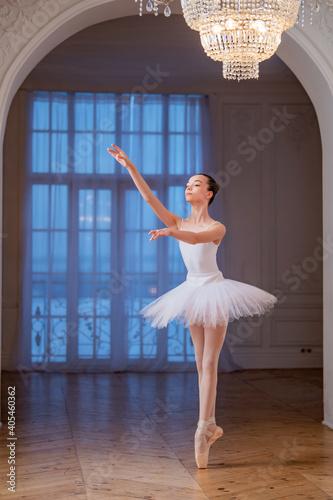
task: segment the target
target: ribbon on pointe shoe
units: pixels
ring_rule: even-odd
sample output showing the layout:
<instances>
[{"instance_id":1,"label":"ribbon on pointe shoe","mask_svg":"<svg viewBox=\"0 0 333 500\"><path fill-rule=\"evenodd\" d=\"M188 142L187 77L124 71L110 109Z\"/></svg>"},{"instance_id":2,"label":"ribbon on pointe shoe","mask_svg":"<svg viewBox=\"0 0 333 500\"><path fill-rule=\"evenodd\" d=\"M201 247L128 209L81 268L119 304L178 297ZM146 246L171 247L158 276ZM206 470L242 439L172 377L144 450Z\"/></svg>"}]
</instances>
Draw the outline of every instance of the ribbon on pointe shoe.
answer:
<instances>
[{"instance_id":1,"label":"ribbon on pointe shoe","mask_svg":"<svg viewBox=\"0 0 333 500\"><path fill-rule=\"evenodd\" d=\"M196 463L198 468L206 468L208 461L208 457L210 446L208 446L208 442L207 437L210 437L213 433L207 429L208 421L200 420L199 419L197 429L195 435L195 457Z\"/></svg>"},{"instance_id":2,"label":"ribbon on pointe shoe","mask_svg":"<svg viewBox=\"0 0 333 500\"><path fill-rule=\"evenodd\" d=\"M215 417L209 417L208 419L207 432L206 432L208 439L208 445L210 446L218 440L223 434L223 429L219 426L216 425L216 421ZM210 431L209 432L208 427L213 424L215 424L215 428L214 431ZM198 420L197 425L199 425L199 421Z\"/></svg>"}]
</instances>

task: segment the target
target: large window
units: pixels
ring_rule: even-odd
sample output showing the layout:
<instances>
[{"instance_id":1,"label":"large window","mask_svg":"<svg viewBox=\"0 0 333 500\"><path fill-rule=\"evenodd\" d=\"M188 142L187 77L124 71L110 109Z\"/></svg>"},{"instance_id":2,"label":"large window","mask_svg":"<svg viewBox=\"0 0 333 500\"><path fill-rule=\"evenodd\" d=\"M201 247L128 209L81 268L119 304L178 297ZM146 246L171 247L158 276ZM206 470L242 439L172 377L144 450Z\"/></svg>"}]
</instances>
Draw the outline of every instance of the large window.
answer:
<instances>
[{"instance_id":1,"label":"large window","mask_svg":"<svg viewBox=\"0 0 333 500\"><path fill-rule=\"evenodd\" d=\"M30 293L25 296L31 312L31 361L34 365L60 368L123 369L133 368L158 369L194 362L194 352L188 329L176 323L163 330L155 330L138 314L141 308L185 279L186 274L176 239L161 238L150 243L148 231L163 225L138 193L127 171L106 152L112 142L123 148L134 162L159 199L171 210L184 218L189 214L183 194L188 177L202 170L202 117L206 107L205 96L109 94L35 92L28 95L28 143L26 189L31 209L26 216L30 236L27 240L30 267L26 275Z\"/></svg>"}]
</instances>

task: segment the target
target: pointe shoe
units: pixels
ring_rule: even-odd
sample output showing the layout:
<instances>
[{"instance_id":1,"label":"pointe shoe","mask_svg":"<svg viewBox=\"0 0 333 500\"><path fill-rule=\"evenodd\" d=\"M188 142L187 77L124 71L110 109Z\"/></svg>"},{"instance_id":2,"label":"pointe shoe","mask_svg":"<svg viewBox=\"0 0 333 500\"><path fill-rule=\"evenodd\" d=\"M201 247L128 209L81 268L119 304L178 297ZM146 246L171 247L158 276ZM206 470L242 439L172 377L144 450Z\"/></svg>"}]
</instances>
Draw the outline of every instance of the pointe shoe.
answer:
<instances>
[{"instance_id":1,"label":"pointe shoe","mask_svg":"<svg viewBox=\"0 0 333 500\"><path fill-rule=\"evenodd\" d=\"M223 429L219 426L216 425L215 417L209 417L208 422L208 426L210 426L214 423L215 427L214 431L207 431L212 433L211 434L208 440L208 445L210 446L218 439L223 435Z\"/></svg>"},{"instance_id":2,"label":"pointe shoe","mask_svg":"<svg viewBox=\"0 0 333 500\"><path fill-rule=\"evenodd\" d=\"M195 457L196 463L198 468L207 468L208 458L210 446L208 446L207 436L214 434L207 430L208 422L209 421L199 420L197 429L195 435Z\"/></svg>"}]
</instances>

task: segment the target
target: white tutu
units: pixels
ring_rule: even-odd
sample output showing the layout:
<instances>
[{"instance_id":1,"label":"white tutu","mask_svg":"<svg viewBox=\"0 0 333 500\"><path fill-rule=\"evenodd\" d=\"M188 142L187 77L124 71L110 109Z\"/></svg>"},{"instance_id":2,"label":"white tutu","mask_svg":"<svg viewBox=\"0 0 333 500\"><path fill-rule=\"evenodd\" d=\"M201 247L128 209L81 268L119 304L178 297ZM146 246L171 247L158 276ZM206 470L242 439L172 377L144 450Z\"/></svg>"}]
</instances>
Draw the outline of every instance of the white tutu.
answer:
<instances>
[{"instance_id":1,"label":"white tutu","mask_svg":"<svg viewBox=\"0 0 333 500\"><path fill-rule=\"evenodd\" d=\"M152 321L152 327L163 328L173 320L183 323L187 326L195 324L214 328L218 325L225 325L230 322L241 317L245 317L264 314L277 303L277 298L269 293L252 285L224 278L222 273L217 266L216 257L218 246L211 241L206 243L191 244L179 241L180 250L188 272L186 281L163 295L143 308L140 312L144 318ZM206 229L217 222L216 221L209 225ZM180 227L182 231L183 220Z\"/></svg>"},{"instance_id":2,"label":"white tutu","mask_svg":"<svg viewBox=\"0 0 333 500\"><path fill-rule=\"evenodd\" d=\"M144 318L150 321L152 326L160 329L166 327L168 323L174 320L187 326L195 324L214 328L218 325L224 325L239 318L263 314L271 309L278 300L275 296L257 287L237 281L224 278L220 271L210 273L194 274L188 273L186 281L164 294L154 301L143 308L140 312Z\"/></svg>"}]
</instances>

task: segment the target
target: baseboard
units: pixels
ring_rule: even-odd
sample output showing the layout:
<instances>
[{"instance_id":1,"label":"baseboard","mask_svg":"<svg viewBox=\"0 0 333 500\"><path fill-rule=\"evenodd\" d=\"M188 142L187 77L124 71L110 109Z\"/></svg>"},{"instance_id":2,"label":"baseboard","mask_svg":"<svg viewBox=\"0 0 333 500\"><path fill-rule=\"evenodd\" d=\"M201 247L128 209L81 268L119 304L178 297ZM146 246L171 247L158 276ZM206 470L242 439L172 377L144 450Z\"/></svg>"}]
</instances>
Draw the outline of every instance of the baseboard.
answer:
<instances>
[{"instance_id":1,"label":"baseboard","mask_svg":"<svg viewBox=\"0 0 333 500\"><path fill-rule=\"evenodd\" d=\"M330 423L325 420L324 421L323 419L322 424L328 427L333 430L333 423Z\"/></svg>"},{"instance_id":2,"label":"baseboard","mask_svg":"<svg viewBox=\"0 0 333 500\"><path fill-rule=\"evenodd\" d=\"M309 354L305 353L303 357L298 354L290 353L276 353L242 352L236 352L232 354L234 362L241 366L244 369L263 369L296 368L323 368L323 357L322 353L313 353Z\"/></svg>"},{"instance_id":3,"label":"baseboard","mask_svg":"<svg viewBox=\"0 0 333 500\"><path fill-rule=\"evenodd\" d=\"M321 352L313 353L309 354L305 353L303 357L298 354L292 353L252 352L249 348L246 352L233 352L232 355L233 361L239 365L244 369L260 369L307 368L323 368L323 356ZM2 361L2 369L11 371L10 364L10 357L3 354ZM195 372L195 366L193 362L193 369Z\"/></svg>"}]
</instances>

